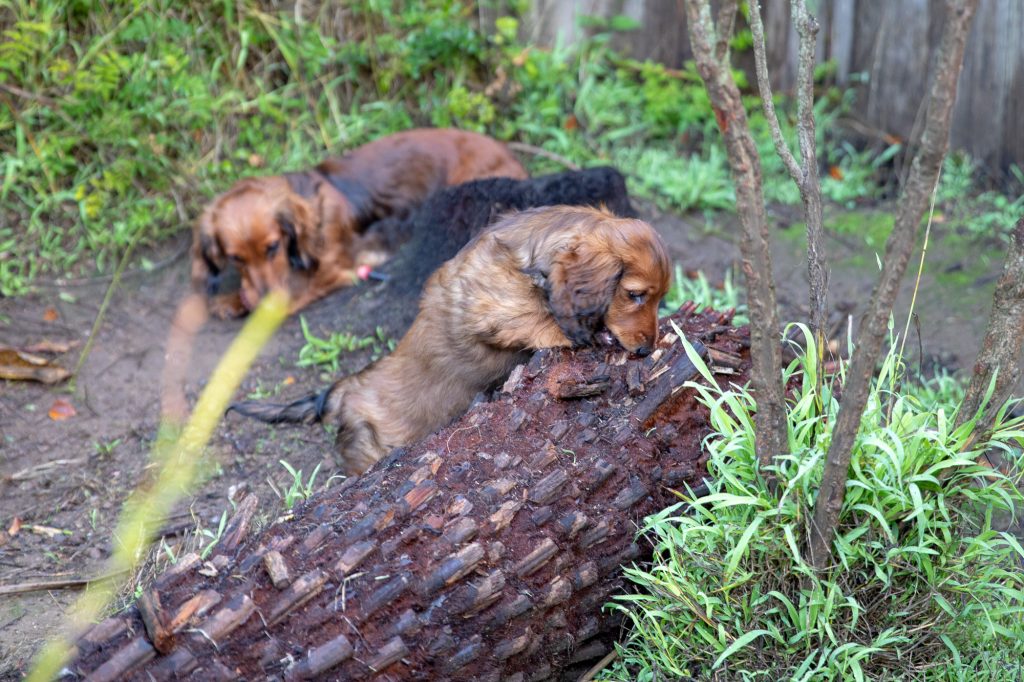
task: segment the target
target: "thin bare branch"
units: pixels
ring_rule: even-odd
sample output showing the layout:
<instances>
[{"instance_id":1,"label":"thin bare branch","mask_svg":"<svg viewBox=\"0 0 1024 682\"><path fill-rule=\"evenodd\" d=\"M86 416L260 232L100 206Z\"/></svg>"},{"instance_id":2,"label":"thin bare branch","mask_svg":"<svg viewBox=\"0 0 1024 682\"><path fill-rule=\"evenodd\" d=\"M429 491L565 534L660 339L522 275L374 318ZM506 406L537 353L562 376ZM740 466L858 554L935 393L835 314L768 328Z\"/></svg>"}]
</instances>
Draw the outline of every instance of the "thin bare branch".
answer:
<instances>
[{"instance_id":1,"label":"thin bare branch","mask_svg":"<svg viewBox=\"0 0 1024 682\"><path fill-rule=\"evenodd\" d=\"M770 465L777 454L784 451L787 441L785 402L781 380L781 357L780 330L763 193L760 158L751 134L743 103L728 63L716 59L711 37L716 35L708 0L686 0L687 25L698 71L704 81L726 148L736 192L738 212L743 233L740 243L743 269L747 284L751 324L752 388L757 398L758 407L755 417L755 448L762 467ZM717 31L720 39L725 31Z\"/></svg>"},{"instance_id":2,"label":"thin bare branch","mask_svg":"<svg viewBox=\"0 0 1024 682\"><path fill-rule=\"evenodd\" d=\"M761 16L760 1L754 0L750 7L750 15L749 22L753 40L753 48L758 86L763 108L768 122L775 148L791 177L798 187L802 185L803 177L803 172L791 151L784 140L774 104L767 65L766 49L763 22Z\"/></svg>"},{"instance_id":3,"label":"thin bare branch","mask_svg":"<svg viewBox=\"0 0 1024 682\"><path fill-rule=\"evenodd\" d=\"M810 327L816 339L817 353L816 359L819 388L822 381L826 341L828 274L823 229L823 211L816 153L813 76L818 26L816 21L808 12L803 0L792 0L792 15L799 37L797 91L798 116L797 125L798 140L803 166L797 162L784 139L774 105L768 73L764 32L759 3L755 1L751 8L750 19L759 91L777 152L800 191L807 228Z\"/></svg>"},{"instance_id":4,"label":"thin bare branch","mask_svg":"<svg viewBox=\"0 0 1024 682\"><path fill-rule=\"evenodd\" d=\"M815 507L809 544L812 564L819 570L826 567L830 559L830 551L844 497L849 464L875 368L887 330L887 322L916 240L919 226L946 152L966 39L979 0L948 0L946 18L939 47L934 80L929 97L926 121L919 152L915 158L905 187L898 203L894 226L887 243L882 273L860 331L844 389L841 405L828 452L821 486Z\"/></svg>"}]
</instances>

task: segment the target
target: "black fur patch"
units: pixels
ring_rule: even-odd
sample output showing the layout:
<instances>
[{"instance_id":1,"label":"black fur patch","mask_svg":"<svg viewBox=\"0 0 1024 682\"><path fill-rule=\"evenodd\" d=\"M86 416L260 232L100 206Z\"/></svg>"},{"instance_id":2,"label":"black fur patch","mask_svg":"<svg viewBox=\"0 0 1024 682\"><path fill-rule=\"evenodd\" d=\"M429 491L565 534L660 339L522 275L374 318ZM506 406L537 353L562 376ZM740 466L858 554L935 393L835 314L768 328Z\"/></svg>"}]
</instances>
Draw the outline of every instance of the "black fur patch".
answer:
<instances>
[{"instance_id":1,"label":"black fur patch","mask_svg":"<svg viewBox=\"0 0 1024 682\"><path fill-rule=\"evenodd\" d=\"M265 403L258 401L243 401L231 404L224 414L234 411L242 415L270 424L291 423L302 423L309 424L321 422L326 401L329 396L331 389L327 389L319 393L309 395L287 404L277 403Z\"/></svg>"}]
</instances>

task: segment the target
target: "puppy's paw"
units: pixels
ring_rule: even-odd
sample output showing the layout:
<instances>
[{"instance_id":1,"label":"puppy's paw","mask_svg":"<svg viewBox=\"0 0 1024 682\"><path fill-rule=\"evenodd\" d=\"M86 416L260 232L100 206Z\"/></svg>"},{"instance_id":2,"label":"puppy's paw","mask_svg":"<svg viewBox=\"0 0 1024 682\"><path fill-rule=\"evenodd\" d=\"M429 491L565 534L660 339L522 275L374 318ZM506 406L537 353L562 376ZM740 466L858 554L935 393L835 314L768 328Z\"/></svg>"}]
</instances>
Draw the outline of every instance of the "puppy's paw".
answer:
<instances>
[{"instance_id":1,"label":"puppy's paw","mask_svg":"<svg viewBox=\"0 0 1024 682\"><path fill-rule=\"evenodd\" d=\"M234 294L232 295L218 296L214 297L209 300L209 309L211 314L216 317L223 320L240 318L248 314L248 310L243 304L240 295Z\"/></svg>"}]
</instances>

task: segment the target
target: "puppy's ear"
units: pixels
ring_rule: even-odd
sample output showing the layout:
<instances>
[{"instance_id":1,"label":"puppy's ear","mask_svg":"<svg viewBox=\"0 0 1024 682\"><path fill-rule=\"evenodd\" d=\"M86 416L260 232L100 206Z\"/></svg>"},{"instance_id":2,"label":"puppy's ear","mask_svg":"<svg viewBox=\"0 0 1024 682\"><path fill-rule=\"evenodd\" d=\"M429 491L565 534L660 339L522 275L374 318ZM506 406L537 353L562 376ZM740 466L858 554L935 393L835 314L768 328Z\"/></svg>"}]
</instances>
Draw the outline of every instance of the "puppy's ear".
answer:
<instances>
[{"instance_id":1,"label":"puppy's ear","mask_svg":"<svg viewBox=\"0 0 1024 682\"><path fill-rule=\"evenodd\" d=\"M198 291L204 289L211 296L217 293L224 269L226 265L226 259L214 229L211 218L208 212L204 212L198 221L195 227L192 251L192 280L194 289Z\"/></svg>"},{"instance_id":2,"label":"puppy's ear","mask_svg":"<svg viewBox=\"0 0 1024 682\"><path fill-rule=\"evenodd\" d=\"M313 254L313 245L316 229L316 224L310 204L296 195L286 198L276 216L280 228L287 241L287 252L291 268L298 271L307 271L313 268L317 261Z\"/></svg>"},{"instance_id":3,"label":"puppy's ear","mask_svg":"<svg viewBox=\"0 0 1024 682\"><path fill-rule=\"evenodd\" d=\"M585 235L568 249L557 254L545 279L549 307L556 321L569 340L576 345L585 345L593 342L594 336L599 330L623 271L622 261L601 241Z\"/></svg>"}]
</instances>

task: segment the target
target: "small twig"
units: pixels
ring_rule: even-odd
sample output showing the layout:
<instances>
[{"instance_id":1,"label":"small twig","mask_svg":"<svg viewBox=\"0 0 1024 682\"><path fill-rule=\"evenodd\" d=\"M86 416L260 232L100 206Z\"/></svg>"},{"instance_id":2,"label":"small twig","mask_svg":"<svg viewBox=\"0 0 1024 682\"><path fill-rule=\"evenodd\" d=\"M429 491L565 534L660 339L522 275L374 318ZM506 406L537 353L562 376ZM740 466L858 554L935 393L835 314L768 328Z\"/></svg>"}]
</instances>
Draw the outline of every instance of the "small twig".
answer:
<instances>
[{"instance_id":1,"label":"small twig","mask_svg":"<svg viewBox=\"0 0 1024 682\"><path fill-rule=\"evenodd\" d=\"M33 100L50 107L56 107L60 104L56 100L42 95L24 90L16 86L0 82L0 89L19 98Z\"/></svg>"},{"instance_id":2,"label":"small twig","mask_svg":"<svg viewBox=\"0 0 1024 682\"><path fill-rule=\"evenodd\" d=\"M596 676L600 672L609 664L616 659L618 655L617 650L613 649L597 663L583 675L580 677L578 682L591 682Z\"/></svg>"},{"instance_id":3,"label":"small twig","mask_svg":"<svg viewBox=\"0 0 1024 682\"><path fill-rule=\"evenodd\" d=\"M5 585L0 585L0 596L19 594L37 591L59 589L80 589L85 588L95 583L103 582L128 571L126 569L91 578L38 580L15 584Z\"/></svg>"},{"instance_id":4,"label":"small twig","mask_svg":"<svg viewBox=\"0 0 1024 682\"><path fill-rule=\"evenodd\" d=\"M536 146L520 142L510 142L505 146L514 151L518 151L528 153L549 159L559 163L571 170L580 170L579 166L567 158L558 154Z\"/></svg>"},{"instance_id":5,"label":"small twig","mask_svg":"<svg viewBox=\"0 0 1024 682\"><path fill-rule=\"evenodd\" d=\"M90 353L105 315L106 311L136 244L138 243L142 231L138 229L129 243L114 273L103 299L84 347L72 372L72 387L77 380L79 373Z\"/></svg>"}]
</instances>

